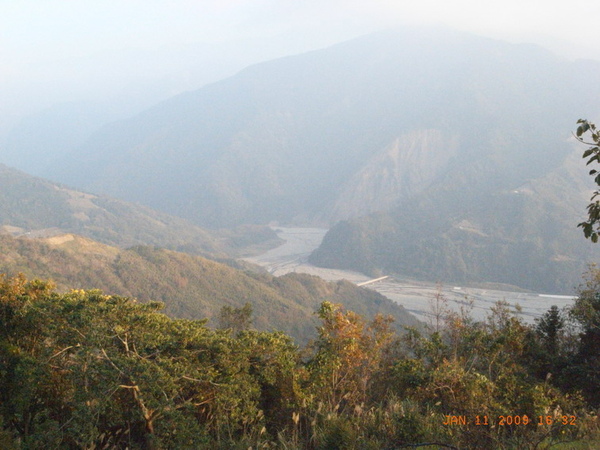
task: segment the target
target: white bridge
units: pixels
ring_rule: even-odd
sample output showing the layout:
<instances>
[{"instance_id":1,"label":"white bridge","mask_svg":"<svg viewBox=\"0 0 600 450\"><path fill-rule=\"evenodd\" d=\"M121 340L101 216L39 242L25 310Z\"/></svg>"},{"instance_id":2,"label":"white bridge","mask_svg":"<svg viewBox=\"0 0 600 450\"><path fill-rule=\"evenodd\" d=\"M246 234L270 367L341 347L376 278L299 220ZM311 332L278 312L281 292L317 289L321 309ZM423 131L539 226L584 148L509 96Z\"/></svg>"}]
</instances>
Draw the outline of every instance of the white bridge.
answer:
<instances>
[{"instance_id":1,"label":"white bridge","mask_svg":"<svg viewBox=\"0 0 600 450\"><path fill-rule=\"evenodd\" d=\"M384 276L382 277L370 280L363 282L355 284L360 287L360 286L364 286L370 284L383 280L389 278L389 276Z\"/></svg>"}]
</instances>

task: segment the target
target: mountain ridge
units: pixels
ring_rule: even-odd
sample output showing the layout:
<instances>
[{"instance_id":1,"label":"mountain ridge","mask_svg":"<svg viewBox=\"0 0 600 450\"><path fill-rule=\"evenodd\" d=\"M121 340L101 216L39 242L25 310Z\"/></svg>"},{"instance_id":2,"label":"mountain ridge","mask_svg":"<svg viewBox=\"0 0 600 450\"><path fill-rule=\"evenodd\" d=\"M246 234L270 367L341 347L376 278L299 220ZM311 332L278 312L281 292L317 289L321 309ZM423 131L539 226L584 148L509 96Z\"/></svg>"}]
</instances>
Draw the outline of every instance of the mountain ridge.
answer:
<instances>
[{"instance_id":1,"label":"mountain ridge","mask_svg":"<svg viewBox=\"0 0 600 450\"><path fill-rule=\"evenodd\" d=\"M243 223L266 223L274 219L284 223L337 221L330 211L343 211L348 216L348 208L338 204L340 186L359 173L375 154L407 134L433 129L458 139L458 154L448 162L451 171L462 165L480 167L491 159L504 177L516 179L538 174L559 164L566 153L559 141L566 136L570 119L553 110L578 110L581 115L591 111L598 91L581 86L583 75L573 72L573 64L535 46L516 45L446 30L427 37L426 33L407 30L370 35L324 49L250 66L232 77L165 101L135 117L104 128L58 166L50 170L55 179L96 192L137 201L210 227L228 226ZM520 149L534 148L537 154L525 159ZM518 171L508 159L524 162ZM537 136L530 132L536 126L544 129ZM593 70L600 75L600 63ZM365 212L351 211L352 216Z\"/></svg>"},{"instance_id":2,"label":"mountain ridge","mask_svg":"<svg viewBox=\"0 0 600 450\"><path fill-rule=\"evenodd\" d=\"M28 175L16 169L0 164L0 185L4 186L0 194L0 225L7 232L17 235L35 235L43 236L68 232L79 234L105 243L122 247L137 245L151 245L222 257L230 256L254 245L273 246L277 241L275 234L266 227L241 227L235 230L208 231L183 219L153 210L148 207L72 189L64 185L53 183L42 178Z\"/></svg>"},{"instance_id":3,"label":"mountain ridge","mask_svg":"<svg viewBox=\"0 0 600 450\"><path fill-rule=\"evenodd\" d=\"M430 281L458 283L473 283L481 281L504 283L539 292L573 294L589 264L600 257L600 249L588 242L576 226L585 216L585 207L589 199L585 166L580 161L579 152L575 149L563 165L540 178L531 180L513 189L506 189L490 194L479 202L460 206L460 199L442 206L432 193L425 193L412 204L407 203L386 213L376 213L340 222L329 231L321 245L309 258L311 263L321 266L363 271L367 273L396 273Z\"/></svg>"},{"instance_id":4,"label":"mountain ridge","mask_svg":"<svg viewBox=\"0 0 600 450\"><path fill-rule=\"evenodd\" d=\"M247 303L252 304L254 327L263 330L283 330L303 343L315 336L318 319L314 313L324 300L342 304L371 318L378 313L394 315L399 329L403 326L419 326L420 322L399 305L375 292L358 287L347 281L326 282L315 276L297 274L275 277L268 274L238 270L224 264L194 255L146 246L137 246L126 249L120 249L69 233L46 238L14 237L0 233L0 272L13 276L20 272L30 278L53 279L61 290L78 289L102 289L105 293L131 297L144 301L162 301L165 305L165 312L172 317L192 319L211 319L211 326L218 326L219 311L223 307L241 308Z\"/></svg>"},{"instance_id":5,"label":"mountain ridge","mask_svg":"<svg viewBox=\"0 0 600 450\"><path fill-rule=\"evenodd\" d=\"M493 277L503 272L501 279L477 280L501 282L528 288L542 288L542 267L555 260L588 260L590 253L568 236L569 249L559 242L572 226L562 219L554 227L541 224L546 210L553 209L555 217L573 217L570 203L582 195L575 190L564 191L572 197L531 199L530 209L537 211L537 218L498 193L508 192L560 169L574 150L568 137L576 119L572 115L595 117L600 103L600 62L572 62L533 45L518 45L453 31L407 29L369 35L317 51L254 65L232 77L166 101L131 119L105 128L69 157L56 176L86 189L138 201L209 227L231 226L242 223L332 224L341 219L352 221L331 230L330 236L346 226L345 234L324 243L328 256L317 252L313 258L321 264L353 262L364 271L405 269L392 253L412 254L422 268L406 267L410 275L442 272L441 278ZM543 290L572 288L575 268L567 267L569 281L549 275ZM514 258L526 265L540 267L529 283L510 267ZM459 222L476 224L484 220L491 229L478 235L453 226ZM526 217L509 225L495 210L496 202L510 214L522 211ZM513 238L517 231L525 234L522 240ZM559 264L547 272L559 273ZM415 244L409 252L402 246ZM500 225L492 227L492 216Z\"/></svg>"}]
</instances>

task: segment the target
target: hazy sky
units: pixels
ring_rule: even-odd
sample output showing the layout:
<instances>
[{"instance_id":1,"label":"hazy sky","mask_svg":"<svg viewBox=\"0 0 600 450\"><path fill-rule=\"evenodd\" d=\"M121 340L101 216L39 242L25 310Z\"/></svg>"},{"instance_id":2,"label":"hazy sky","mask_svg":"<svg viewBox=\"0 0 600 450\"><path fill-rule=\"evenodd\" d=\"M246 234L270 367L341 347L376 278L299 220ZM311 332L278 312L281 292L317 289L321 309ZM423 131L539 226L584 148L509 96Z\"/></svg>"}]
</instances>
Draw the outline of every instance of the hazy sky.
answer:
<instances>
[{"instance_id":1,"label":"hazy sky","mask_svg":"<svg viewBox=\"0 0 600 450\"><path fill-rule=\"evenodd\" d=\"M339 37L344 38L400 23L442 23L458 28L476 32L517 38L552 37L595 49L596 56L600 53L600 2L589 0L554 1L528 0L477 1L469 0L301 0L181 0L177 1L151 0L0 0L0 43L2 61L15 63L50 58L84 56L97 52L127 47L147 49L162 45L199 42L214 42L244 38L284 35L291 30L312 37L313 41L323 40L326 45L329 39Z\"/></svg>"},{"instance_id":2,"label":"hazy sky","mask_svg":"<svg viewBox=\"0 0 600 450\"><path fill-rule=\"evenodd\" d=\"M97 88L100 96L114 87L117 78L122 76L125 84L134 85L141 76L165 77L169 70L182 72L189 56L181 52L179 59L161 60L173 50L201 43L211 44L217 53L229 42L225 61L217 62L219 54L213 56L208 64L214 72L196 76L193 81L198 84L240 69L243 65L259 60L317 48L376 30L403 24L444 24L458 29L510 40L541 43L567 56L600 59L600 2L589 0L554 1L550 0L478 0L194 0L0 0L0 104L0 120L13 110L17 115L55 102L71 90L73 100L86 95L84 87ZM123 57L116 59L113 54L124 51L146 53L135 66ZM203 65L201 60L189 61L190 67ZM191 84L172 89L198 88ZM18 103L28 103L28 109ZM100 90L105 81L105 91Z\"/></svg>"}]
</instances>

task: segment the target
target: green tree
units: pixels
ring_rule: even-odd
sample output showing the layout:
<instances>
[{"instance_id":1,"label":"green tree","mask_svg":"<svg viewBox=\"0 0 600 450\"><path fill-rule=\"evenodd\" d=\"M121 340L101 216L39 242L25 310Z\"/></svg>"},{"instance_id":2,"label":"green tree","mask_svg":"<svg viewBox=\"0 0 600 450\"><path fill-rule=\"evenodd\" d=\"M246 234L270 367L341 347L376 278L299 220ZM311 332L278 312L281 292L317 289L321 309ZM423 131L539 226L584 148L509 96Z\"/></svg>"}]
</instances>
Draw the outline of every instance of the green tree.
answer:
<instances>
[{"instance_id":1,"label":"green tree","mask_svg":"<svg viewBox=\"0 0 600 450\"><path fill-rule=\"evenodd\" d=\"M36 281L28 282L21 276L16 278L0 278L0 422L7 431L0 438L9 442L12 437L24 448L215 448L254 447L267 438L262 430L269 426L276 432L285 427L295 406L297 349L290 338L280 333L243 331L234 337L229 331L211 330L205 326L206 321L174 320L159 312L162 303L140 303L128 298L104 295L99 291L72 291L66 294L55 293L50 284Z\"/></svg>"},{"instance_id":2,"label":"green tree","mask_svg":"<svg viewBox=\"0 0 600 450\"><path fill-rule=\"evenodd\" d=\"M561 338L565 325L565 321L560 311L556 305L553 305L543 316L536 320L536 331L542 341L544 347L549 355L558 355L560 350L560 344Z\"/></svg>"},{"instance_id":3,"label":"green tree","mask_svg":"<svg viewBox=\"0 0 600 450\"><path fill-rule=\"evenodd\" d=\"M578 347L569 367L570 382L569 386L573 389L582 390L590 403L596 407L600 407L600 393L597 388L600 384L600 270L592 266L586 275L586 284L580 289L578 297L570 311L570 315L579 325L580 329Z\"/></svg>"},{"instance_id":4,"label":"green tree","mask_svg":"<svg viewBox=\"0 0 600 450\"><path fill-rule=\"evenodd\" d=\"M253 309L251 304L247 302L242 308L237 308L229 306L223 306L220 311L219 316L219 329L231 329L234 334L238 334L242 331L250 329L252 325L252 317Z\"/></svg>"},{"instance_id":5,"label":"green tree","mask_svg":"<svg viewBox=\"0 0 600 450\"><path fill-rule=\"evenodd\" d=\"M600 384L600 359L598 355L600 351L600 271L592 267L587 276L587 281L585 287L581 289L575 304L571 311L571 317L577 321L581 328L579 347L574 363L574 369L581 382L576 384L581 386L588 400L596 406L600 406L600 393L597 388ZM577 226L582 227L585 237L591 239L593 243L598 242L600 234L600 172L592 168L589 172L598 187L592 194L590 203L587 208L588 214L588 220L581 223ZM600 133L595 124L581 118L577 123L576 137L580 142L590 146L583 153L583 158L587 160L586 166L593 163L600 164Z\"/></svg>"},{"instance_id":6,"label":"green tree","mask_svg":"<svg viewBox=\"0 0 600 450\"><path fill-rule=\"evenodd\" d=\"M600 133L597 129L596 125L584 119L577 120L578 125L575 135L580 142L589 146L583 153L582 157L587 160L586 166L595 163L600 164ZM597 198L600 196L600 189L596 189L591 196L591 201L587 208L588 216L588 220L578 224L583 230L585 237L590 239L594 243L598 242L600 230L600 199ZM594 177L594 181L600 188L600 172L595 169L590 169L589 174Z\"/></svg>"}]
</instances>

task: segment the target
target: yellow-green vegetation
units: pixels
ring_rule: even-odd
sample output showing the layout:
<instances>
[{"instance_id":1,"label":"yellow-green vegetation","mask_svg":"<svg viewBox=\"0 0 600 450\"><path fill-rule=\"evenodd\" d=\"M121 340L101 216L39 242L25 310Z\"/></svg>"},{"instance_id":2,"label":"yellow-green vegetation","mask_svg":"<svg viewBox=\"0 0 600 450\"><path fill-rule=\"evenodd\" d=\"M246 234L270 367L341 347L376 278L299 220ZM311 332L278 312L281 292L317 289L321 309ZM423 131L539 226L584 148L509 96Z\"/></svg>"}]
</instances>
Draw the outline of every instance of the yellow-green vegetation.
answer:
<instances>
[{"instance_id":1,"label":"yellow-green vegetation","mask_svg":"<svg viewBox=\"0 0 600 450\"><path fill-rule=\"evenodd\" d=\"M393 315L399 327L403 325L416 326L419 322L403 308L375 292L357 287L349 282L328 283L316 277L302 274L291 274L281 277L242 271L198 256L150 247L139 246L124 250L109 246L76 235L68 234L45 239L14 238L8 235L0 235L0 272L15 275L20 272L31 278L53 279L63 291L71 288L84 289L98 288L107 293L137 298L141 301L157 300L165 303L165 312L172 317L192 319L210 318L210 325L216 326L219 312L223 307L240 308L249 301L254 311L254 326L261 330L281 330L303 343L315 335L316 318L313 313L323 300L344 304L348 308L372 318L378 312Z\"/></svg>"},{"instance_id":2,"label":"yellow-green vegetation","mask_svg":"<svg viewBox=\"0 0 600 450\"><path fill-rule=\"evenodd\" d=\"M598 363L599 297L582 294L572 315L549 313L535 327L526 326L500 303L485 322L475 322L466 314L444 313L426 336L415 331L400 337L393 332L390 317L378 316L371 322L330 302L323 302L318 311L320 322L316 339L301 351L286 334L245 329L209 329L203 320L172 319L160 313L161 303L139 303L128 298L106 295L97 290L57 293L49 282L0 277L0 442L4 448L241 449L255 448L358 449L406 448L429 444L423 448L504 449L591 448L600 437L599 402L585 386ZM569 333L565 320L580 326L581 333ZM599 274L594 272L589 288L598 287ZM579 311L594 312L582 318Z\"/></svg>"}]
</instances>

